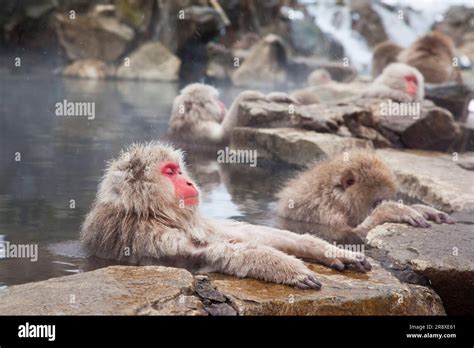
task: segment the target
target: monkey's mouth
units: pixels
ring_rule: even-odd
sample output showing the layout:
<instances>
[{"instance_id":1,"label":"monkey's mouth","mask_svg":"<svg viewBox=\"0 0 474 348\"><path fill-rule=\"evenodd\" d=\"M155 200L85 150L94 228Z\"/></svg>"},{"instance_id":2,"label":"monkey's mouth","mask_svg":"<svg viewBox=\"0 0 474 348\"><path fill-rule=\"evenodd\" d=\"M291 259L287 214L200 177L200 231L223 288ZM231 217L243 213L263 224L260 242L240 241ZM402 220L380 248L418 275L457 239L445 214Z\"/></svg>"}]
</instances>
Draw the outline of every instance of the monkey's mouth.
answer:
<instances>
[{"instance_id":1,"label":"monkey's mouth","mask_svg":"<svg viewBox=\"0 0 474 348\"><path fill-rule=\"evenodd\" d=\"M183 197L182 200L184 201L185 205L190 206L198 205L199 203L199 195L197 194L198 195Z\"/></svg>"}]
</instances>

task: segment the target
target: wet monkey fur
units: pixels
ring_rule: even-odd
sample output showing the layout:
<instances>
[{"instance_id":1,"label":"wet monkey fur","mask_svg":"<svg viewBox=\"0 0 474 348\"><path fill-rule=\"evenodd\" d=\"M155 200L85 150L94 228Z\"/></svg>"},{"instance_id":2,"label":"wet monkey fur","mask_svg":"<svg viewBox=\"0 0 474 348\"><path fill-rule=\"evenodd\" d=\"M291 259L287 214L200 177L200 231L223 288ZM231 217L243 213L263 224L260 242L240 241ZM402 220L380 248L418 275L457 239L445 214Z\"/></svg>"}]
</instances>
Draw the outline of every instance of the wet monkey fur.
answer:
<instances>
[{"instance_id":1,"label":"wet monkey fur","mask_svg":"<svg viewBox=\"0 0 474 348\"><path fill-rule=\"evenodd\" d=\"M369 151L355 151L338 156L331 160L322 161L306 171L301 173L287 184L279 194L278 214L282 217L292 220L329 226L331 233L338 234L341 238L353 233L364 239L369 230L386 222L402 222L418 227L430 227L428 220L438 223L454 223L453 219L447 214L425 205L418 204L409 206L393 201L397 190L396 178L390 169L376 154Z\"/></svg>"},{"instance_id":2,"label":"wet monkey fur","mask_svg":"<svg viewBox=\"0 0 474 348\"><path fill-rule=\"evenodd\" d=\"M167 145L155 142L142 145L133 145L109 163L92 207L83 224L81 236L83 244L94 256L136 264L151 263L155 260L184 258L199 261L206 271L214 271L241 277L247 277L304 288L320 289L321 284L301 259L308 259L339 270L350 267L363 272L370 270L370 265L362 254L341 249L322 240L309 235L301 235L286 231L228 220L214 220L203 217L199 212L199 189L188 176L181 152Z\"/></svg>"}]
</instances>

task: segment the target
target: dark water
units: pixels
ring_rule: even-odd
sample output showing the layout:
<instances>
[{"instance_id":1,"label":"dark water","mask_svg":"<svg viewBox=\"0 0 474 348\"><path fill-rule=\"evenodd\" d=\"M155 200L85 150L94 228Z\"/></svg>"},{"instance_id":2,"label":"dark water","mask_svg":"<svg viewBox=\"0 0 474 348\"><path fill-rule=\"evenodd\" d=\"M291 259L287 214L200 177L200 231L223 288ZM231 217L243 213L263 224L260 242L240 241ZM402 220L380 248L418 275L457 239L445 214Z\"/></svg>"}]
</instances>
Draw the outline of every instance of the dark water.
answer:
<instances>
[{"instance_id":1,"label":"dark water","mask_svg":"<svg viewBox=\"0 0 474 348\"><path fill-rule=\"evenodd\" d=\"M172 102L179 89L179 85L168 83L94 81L54 78L3 76L0 81L0 238L13 244L38 244L39 256L36 262L23 258L0 258L0 287L40 280L76 273L83 269L83 259L77 249L80 226L94 198L106 161L115 156L125 146L133 142L162 139L166 133ZM201 208L204 214L211 217L230 218L274 226L273 209L274 195L283 180L291 173L283 168L272 168L271 172L258 168L251 168L247 165L217 164L215 155L205 156L197 152L189 155L187 159L191 172L203 189L203 203ZM64 100L76 102L95 102L95 119L89 120L85 117L59 117L55 115L55 104ZM227 105L239 93L238 89L224 88L222 98Z\"/></svg>"}]
</instances>

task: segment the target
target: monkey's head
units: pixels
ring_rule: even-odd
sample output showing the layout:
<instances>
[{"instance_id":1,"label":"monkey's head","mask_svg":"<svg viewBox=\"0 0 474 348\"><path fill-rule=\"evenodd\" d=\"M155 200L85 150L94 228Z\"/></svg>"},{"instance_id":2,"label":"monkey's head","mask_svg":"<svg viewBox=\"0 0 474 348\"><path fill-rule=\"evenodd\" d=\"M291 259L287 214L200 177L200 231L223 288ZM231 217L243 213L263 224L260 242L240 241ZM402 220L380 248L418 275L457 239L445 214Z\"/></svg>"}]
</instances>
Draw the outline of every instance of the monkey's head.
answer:
<instances>
[{"instance_id":1,"label":"monkey's head","mask_svg":"<svg viewBox=\"0 0 474 348\"><path fill-rule=\"evenodd\" d=\"M327 70L323 69L316 69L309 75L307 80L309 85L311 86L315 86L328 83L328 82L332 81L332 78L330 74Z\"/></svg>"},{"instance_id":2,"label":"monkey's head","mask_svg":"<svg viewBox=\"0 0 474 348\"><path fill-rule=\"evenodd\" d=\"M424 77L417 69L408 65L401 63L391 63L385 68L380 76L375 81L391 88L402 92L409 96L412 101L421 101L424 97Z\"/></svg>"},{"instance_id":3,"label":"monkey's head","mask_svg":"<svg viewBox=\"0 0 474 348\"><path fill-rule=\"evenodd\" d=\"M182 89L179 96L175 99L174 106L177 109L184 108L182 114L185 115L191 115L195 112L200 114L204 111L207 115L212 117L216 121L221 122L226 114L227 110L224 103L220 101L218 90L212 86L200 83L193 83Z\"/></svg>"},{"instance_id":4,"label":"monkey's head","mask_svg":"<svg viewBox=\"0 0 474 348\"><path fill-rule=\"evenodd\" d=\"M118 158L111 161L108 166L99 188L96 203L112 206L114 210L146 217L156 217L171 222L183 217L193 215L199 202L199 189L188 177L183 159L183 153L170 146L156 142L152 142L144 145L134 144L120 154Z\"/></svg>"},{"instance_id":5,"label":"monkey's head","mask_svg":"<svg viewBox=\"0 0 474 348\"><path fill-rule=\"evenodd\" d=\"M383 201L391 199L395 196L397 188L396 179L393 173L387 165L374 153L363 151L357 151L349 153L347 157L341 156L335 159L339 169L338 175L334 176L338 190L342 190L342 197L344 205L351 208L351 215L355 223L360 223L376 207Z\"/></svg>"}]
</instances>

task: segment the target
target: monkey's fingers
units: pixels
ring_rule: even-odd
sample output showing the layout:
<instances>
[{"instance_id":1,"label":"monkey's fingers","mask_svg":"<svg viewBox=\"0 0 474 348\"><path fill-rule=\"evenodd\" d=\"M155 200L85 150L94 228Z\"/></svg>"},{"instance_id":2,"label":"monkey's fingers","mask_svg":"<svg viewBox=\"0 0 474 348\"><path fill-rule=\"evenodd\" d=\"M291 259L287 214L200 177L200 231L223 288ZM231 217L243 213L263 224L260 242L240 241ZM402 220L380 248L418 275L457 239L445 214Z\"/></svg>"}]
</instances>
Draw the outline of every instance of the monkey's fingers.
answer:
<instances>
[{"instance_id":1,"label":"monkey's fingers","mask_svg":"<svg viewBox=\"0 0 474 348\"><path fill-rule=\"evenodd\" d=\"M321 288L322 284L312 276L310 275L303 279L298 281L295 283L295 287L303 289L315 289L319 290Z\"/></svg>"},{"instance_id":2,"label":"monkey's fingers","mask_svg":"<svg viewBox=\"0 0 474 348\"><path fill-rule=\"evenodd\" d=\"M442 221L443 222L449 224L455 224L456 221L449 215L445 213L441 212L442 213L439 213L440 218Z\"/></svg>"},{"instance_id":3,"label":"monkey's fingers","mask_svg":"<svg viewBox=\"0 0 474 348\"><path fill-rule=\"evenodd\" d=\"M404 219L404 223L405 222L415 227L428 228L432 226L426 221L426 220L423 216L419 215L421 216L415 216L413 217L409 216Z\"/></svg>"}]
</instances>

